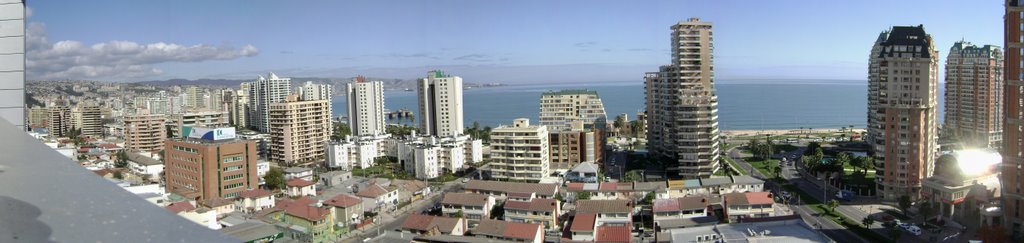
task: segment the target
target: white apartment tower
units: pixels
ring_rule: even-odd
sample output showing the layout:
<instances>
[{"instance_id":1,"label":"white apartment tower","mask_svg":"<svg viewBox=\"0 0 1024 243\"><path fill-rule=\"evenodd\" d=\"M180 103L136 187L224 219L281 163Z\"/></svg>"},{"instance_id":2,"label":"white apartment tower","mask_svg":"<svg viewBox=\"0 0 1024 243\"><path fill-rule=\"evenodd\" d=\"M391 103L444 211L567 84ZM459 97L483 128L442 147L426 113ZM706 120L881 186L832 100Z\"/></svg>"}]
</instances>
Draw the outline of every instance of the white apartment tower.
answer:
<instances>
[{"instance_id":1,"label":"white apartment tower","mask_svg":"<svg viewBox=\"0 0 1024 243\"><path fill-rule=\"evenodd\" d=\"M379 81L366 81L364 77L360 76L346 85L346 91L348 118L348 123L354 136L374 136L384 134L386 125L384 118L384 106L383 83Z\"/></svg>"},{"instance_id":2,"label":"white apartment tower","mask_svg":"<svg viewBox=\"0 0 1024 243\"><path fill-rule=\"evenodd\" d=\"M540 124L548 127L549 131L560 131L571 130L571 124L577 120L582 120L585 128L590 129L604 129L607 123L607 116L602 102L596 91L586 90L563 90L559 91L552 91L541 93L539 123Z\"/></svg>"},{"instance_id":3,"label":"white apartment tower","mask_svg":"<svg viewBox=\"0 0 1024 243\"><path fill-rule=\"evenodd\" d=\"M881 32L872 49L869 66L868 123L868 135L867 140L873 149L872 153L876 161L875 167L879 180L877 191L886 200L894 200L903 195L908 195L914 199L919 198L922 180L932 175L937 147L937 101L938 53L934 47L932 37L925 32L923 26L894 26L890 31Z\"/></svg>"},{"instance_id":4,"label":"white apartment tower","mask_svg":"<svg viewBox=\"0 0 1024 243\"><path fill-rule=\"evenodd\" d=\"M250 112L246 117L249 127L264 133L269 132L268 108L271 104L283 102L288 95L291 89L291 83L290 78L281 78L272 72L266 77L261 75L255 81L251 82L243 83L241 87L248 87L248 93L247 93L249 104L247 105Z\"/></svg>"},{"instance_id":5,"label":"white apartment tower","mask_svg":"<svg viewBox=\"0 0 1024 243\"><path fill-rule=\"evenodd\" d=\"M550 172L549 136L547 128L542 125L530 125L529 119L521 118L514 120L511 126L503 125L493 129L491 133L491 151L490 178L505 180L535 182L539 182L548 176Z\"/></svg>"},{"instance_id":6,"label":"white apartment tower","mask_svg":"<svg viewBox=\"0 0 1024 243\"><path fill-rule=\"evenodd\" d=\"M650 72L645 75L646 103L648 124L647 135L649 153L655 156L676 161L675 165L669 167L669 173L684 178L708 178L719 169L719 134L717 110L717 97L714 85L712 24L696 18L671 26L672 64L660 66L659 72Z\"/></svg>"},{"instance_id":7,"label":"white apartment tower","mask_svg":"<svg viewBox=\"0 0 1024 243\"><path fill-rule=\"evenodd\" d=\"M1003 55L1000 47L991 45L979 47L968 42L960 41L954 44L947 57L945 81L945 116L943 130L944 135L954 137L965 146L985 148L996 148L1001 147L1002 139L1002 105L1003 83Z\"/></svg>"},{"instance_id":8,"label":"white apartment tower","mask_svg":"<svg viewBox=\"0 0 1024 243\"><path fill-rule=\"evenodd\" d=\"M429 71L427 77L419 80L417 89L420 120L420 129L426 136L449 137L454 137L462 134L464 128L463 113L463 82L461 78L457 76L447 75L443 72L439 70Z\"/></svg>"}]
</instances>

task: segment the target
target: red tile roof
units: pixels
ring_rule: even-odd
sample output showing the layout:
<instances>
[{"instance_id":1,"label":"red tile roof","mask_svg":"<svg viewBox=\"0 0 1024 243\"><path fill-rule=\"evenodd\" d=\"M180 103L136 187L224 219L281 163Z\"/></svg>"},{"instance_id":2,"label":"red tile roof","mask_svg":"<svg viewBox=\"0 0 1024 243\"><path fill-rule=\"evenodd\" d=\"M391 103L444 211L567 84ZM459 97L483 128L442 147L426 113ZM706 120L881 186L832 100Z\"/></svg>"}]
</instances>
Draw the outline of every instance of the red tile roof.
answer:
<instances>
[{"instance_id":1,"label":"red tile roof","mask_svg":"<svg viewBox=\"0 0 1024 243\"><path fill-rule=\"evenodd\" d=\"M774 204L774 200L772 195L768 192L746 192L745 195L748 203L752 205Z\"/></svg>"},{"instance_id":2,"label":"red tile roof","mask_svg":"<svg viewBox=\"0 0 1024 243\"><path fill-rule=\"evenodd\" d=\"M200 201L199 204L204 206L211 207L211 208L223 206L231 204L233 204L233 201L228 199L217 197L219 198L213 198Z\"/></svg>"},{"instance_id":3,"label":"red tile roof","mask_svg":"<svg viewBox=\"0 0 1024 243\"><path fill-rule=\"evenodd\" d=\"M309 204L295 203L291 203L285 207L285 212L286 214L301 218L306 219L310 221L319 221L325 219L331 212L331 210L327 208L321 208L314 205L316 204L311 205Z\"/></svg>"},{"instance_id":4,"label":"red tile roof","mask_svg":"<svg viewBox=\"0 0 1024 243\"><path fill-rule=\"evenodd\" d=\"M251 189L249 190L243 191L239 193L239 197L242 198L258 198L267 197L273 194L269 191L261 189Z\"/></svg>"},{"instance_id":5,"label":"red tile roof","mask_svg":"<svg viewBox=\"0 0 1024 243\"><path fill-rule=\"evenodd\" d=\"M654 212L669 212L674 211L687 210L698 209L706 207L708 201L703 197L684 197L680 198L659 199L655 200L653 207Z\"/></svg>"},{"instance_id":6,"label":"red tile roof","mask_svg":"<svg viewBox=\"0 0 1024 243\"><path fill-rule=\"evenodd\" d=\"M367 188L363 189L356 193L356 196L368 198L376 198L380 196L388 193L389 192L379 185L373 184L374 185L369 185Z\"/></svg>"},{"instance_id":7,"label":"red tile roof","mask_svg":"<svg viewBox=\"0 0 1024 243\"><path fill-rule=\"evenodd\" d=\"M541 224L522 223L488 219L483 219L474 229L474 234L498 237L526 240L526 242L534 242L542 230Z\"/></svg>"},{"instance_id":8,"label":"red tile roof","mask_svg":"<svg viewBox=\"0 0 1024 243\"><path fill-rule=\"evenodd\" d=\"M182 202L178 202L172 203L165 207L168 210L174 213L178 213L186 211L190 211L195 209L195 206L186 201L180 201Z\"/></svg>"},{"instance_id":9,"label":"red tile roof","mask_svg":"<svg viewBox=\"0 0 1024 243\"><path fill-rule=\"evenodd\" d=\"M362 199L354 196L343 194L334 197L328 200L324 201L324 204L338 207L345 208L350 207L362 203Z\"/></svg>"},{"instance_id":10,"label":"red tile roof","mask_svg":"<svg viewBox=\"0 0 1024 243\"><path fill-rule=\"evenodd\" d=\"M584 185L584 183L568 183L567 188L568 191L583 191Z\"/></svg>"},{"instance_id":11,"label":"red tile roof","mask_svg":"<svg viewBox=\"0 0 1024 243\"><path fill-rule=\"evenodd\" d=\"M100 144L99 147L101 147L105 149L118 149L122 148L114 144L110 143L103 143L105 144Z\"/></svg>"},{"instance_id":12,"label":"red tile roof","mask_svg":"<svg viewBox=\"0 0 1024 243\"><path fill-rule=\"evenodd\" d=\"M428 231L436 226L442 234L450 234L463 219L459 218L454 218L433 216L417 214L411 214L402 224L401 229L410 229L420 231Z\"/></svg>"},{"instance_id":13,"label":"red tile roof","mask_svg":"<svg viewBox=\"0 0 1024 243\"><path fill-rule=\"evenodd\" d=\"M515 209L531 211L550 212L554 212L558 205L557 200L553 199L547 199L535 198L528 202L509 200L505 202L504 208L509 209Z\"/></svg>"},{"instance_id":14,"label":"red tile roof","mask_svg":"<svg viewBox=\"0 0 1024 243\"><path fill-rule=\"evenodd\" d=\"M287 181L287 186L292 187L305 187L310 186L316 184L313 182L309 181L299 178L294 178Z\"/></svg>"},{"instance_id":15,"label":"red tile roof","mask_svg":"<svg viewBox=\"0 0 1024 243\"><path fill-rule=\"evenodd\" d=\"M625 242L627 243L631 241L630 226L598 226L595 239L598 242Z\"/></svg>"},{"instance_id":16,"label":"red tile roof","mask_svg":"<svg viewBox=\"0 0 1024 243\"><path fill-rule=\"evenodd\" d=\"M575 216L570 229L571 232L593 232L596 219L596 214L586 213L579 213L575 215Z\"/></svg>"}]
</instances>

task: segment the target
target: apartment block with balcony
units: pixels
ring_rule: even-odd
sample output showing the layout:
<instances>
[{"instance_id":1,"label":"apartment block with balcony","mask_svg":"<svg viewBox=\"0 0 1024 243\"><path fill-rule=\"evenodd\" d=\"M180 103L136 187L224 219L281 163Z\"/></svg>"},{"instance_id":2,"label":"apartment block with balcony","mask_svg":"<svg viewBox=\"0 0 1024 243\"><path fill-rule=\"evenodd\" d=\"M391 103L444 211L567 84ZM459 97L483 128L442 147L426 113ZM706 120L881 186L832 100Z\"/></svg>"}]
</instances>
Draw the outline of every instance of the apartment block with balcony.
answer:
<instances>
[{"instance_id":1,"label":"apartment block with balcony","mask_svg":"<svg viewBox=\"0 0 1024 243\"><path fill-rule=\"evenodd\" d=\"M895 26L879 35L872 49L869 66L868 121L867 142L873 149L878 177L877 190L884 200L894 200L903 195L907 195L916 200L920 195L921 181L931 175L938 148L937 142L938 72L938 53L935 49L931 36L920 26Z\"/></svg>"},{"instance_id":2,"label":"apartment block with balcony","mask_svg":"<svg viewBox=\"0 0 1024 243\"><path fill-rule=\"evenodd\" d=\"M489 177L499 180L506 180L532 182L539 182L548 178L550 172L549 145L548 129L541 125L530 125L529 119L520 118L515 120L512 125L503 125L493 129L491 133L491 162L488 169Z\"/></svg>"},{"instance_id":3,"label":"apartment block with balcony","mask_svg":"<svg viewBox=\"0 0 1024 243\"><path fill-rule=\"evenodd\" d=\"M945 111L943 131L944 136L952 137L965 146L977 148L1000 148L1002 140L1002 124L1003 68L1003 54L1000 47L991 45L977 46L965 41L957 41L951 48L946 60L945 71Z\"/></svg>"},{"instance_id":4,"label":"apartment block with balcony","mask_svg":"<svg viewBox=\"0 0 1024 243\"><path fill-rule=\"evenodd\" d=\"M164 115L155 114L153 115L135 115L123 117L125 145L128 150L153 152L158 151L164 148L164 141L167 135Z\"/></svg>"},{"instance_id":5,"label":"apartment block with balcony","mask_svg":"<svg viewBox=\"0 0 1024 243\"><path fill-rule=\"evenodd\" d=\"M690 18L671 27L672 33L671 37L672 65L661 65L658 72L650 72L645 75L645 83L648 151L652 155L677 162L668 168L673 177L679 177L687 179L709 177L721 168L719 164L720 134L718 120L717 96L715 88L713 65L713 43L712 24L696 18Z\"/></svg>"},{"instance_id":6,"label":"apartment block with balcony","mask_svg":"<svg viewBox=\"0 0 1024 243\"><path fill-rule=\"evenodd\" d=\"M1021 241L1024 237L1024 183L1024 139L1024 99L1024 89L1024 69L1021 64L1024 49L1024 30L1018 27L1024 23L1024 3L1019 0L1005 0L1005 6L1004 25L1005 69L1004 73L1005 83L1003 102L1003 138L1001 172L1000 178L1003 190L1002 203L1002 213L1005 218L1001 223L1007 229L1012 240Z\"/></svg>"},{"instance_id":7,"label":"apartment block with balcony","mask_svg":"<svg viewBox=\"0 0 1024 243\"><path fill-rule=\"evenodd\" d=\"M169 129L172 137L180 138L187 137L191 127L225 127L230 126L229 118L227 112L217 111L206 111L202 112L197 112L171 115L169 121Z\"/></svg>"},{"instance_id":8,"label":"apartment block with balcony","mask_svg":"<svg viewBox=\"0 0 1024 243\"><path fill-rule=\"evenodd\" d=\"M301 101L295 96L289 96L284 102L271 104L268 108L269 115L268 120L270 127L269 133L271 138L269 152L269 157L271 161L292 165L301 164L320 163L326 160L324 147L328 142L333 130L331 122L330 105L327 100Z\"/></svg>"},{"instance_id":9,"label":"apartment block with balcony","mask_svg":"<svg viewBox=\"0 0 1024 243\"><path fill-rule=\"evenodd\" d=\"M101 107L97 105L81 105L73 109L74 116L76 120L75 124L77 124L76 129L79 129L81 135L97 137L102 137L104 134L103 124L101 112Z\"/></svg>"},{"instance_id":10,"label":"apartment block with balcony","mask_svg":"<svg viewBox=\"0 0 1024 243\"><path fill-rule=\"evenodd\" d=\"M552 91L541 93L540 106L539 124L548 127L550 131L560 131L573 130L572 122L576 121L581 121L585 129L597 129L604 130L607 125L607 117L603 103L596 91L588 90L563 90L559 91Z\"/></svg>"}]
</instances>

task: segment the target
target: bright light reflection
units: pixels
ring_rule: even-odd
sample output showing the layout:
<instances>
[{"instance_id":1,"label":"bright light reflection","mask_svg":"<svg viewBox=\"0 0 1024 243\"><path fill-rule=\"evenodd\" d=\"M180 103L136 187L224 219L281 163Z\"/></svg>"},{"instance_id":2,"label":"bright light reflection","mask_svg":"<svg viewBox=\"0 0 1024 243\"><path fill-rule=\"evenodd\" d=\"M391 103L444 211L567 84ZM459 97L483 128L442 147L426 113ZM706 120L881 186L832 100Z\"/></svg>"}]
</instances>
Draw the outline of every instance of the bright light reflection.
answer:
<instances>
[{"instance_id":1,"label":"bright light reflection","mask_svg":"<svg viewBox=\"0 0 1024 243\"><path fill-rule=\"evenodd\" d=\"M992 167L1000 163L1002 159L1000 154L991 150L973 149L968 149L955 152L954 155L961 170L964 176L974 176L983 174L990 171Z\"/></svg>"}]
</instances>

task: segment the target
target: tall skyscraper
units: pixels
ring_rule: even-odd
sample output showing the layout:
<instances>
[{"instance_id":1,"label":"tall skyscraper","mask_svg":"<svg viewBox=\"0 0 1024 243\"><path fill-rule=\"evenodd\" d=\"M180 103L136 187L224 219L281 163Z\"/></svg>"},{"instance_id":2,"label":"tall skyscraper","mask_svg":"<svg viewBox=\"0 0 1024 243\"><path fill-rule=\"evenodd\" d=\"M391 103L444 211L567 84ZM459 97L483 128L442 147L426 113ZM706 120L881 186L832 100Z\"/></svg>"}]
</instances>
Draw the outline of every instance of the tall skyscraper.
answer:
<instances>
[{"instance_id":1,"label":"tall skyscraper","mask_svg":"<svg viewBox=\"0 0 1024 243\"><path fill-rule=\"evenodd\" d=\"M257 146L255 140L248 140L236 139L234 127L226 128L197 128L193 130L184 138L169 139L165 143L164 151L166 187L167 192L176 193L190 199L200 200L237 197L241 192L250 189L259 188L256 164L257 156Z\"/></svg>"},{"instance_id":2,"label":"tall skyscraper","mask_svg":"<svg viewBox=\"0 0 1024 243\"><path fill-rule=\"evenodd\" d=\"M248 122L247 114L251 113L248 104L250 103L248 93L249 89L248 83L242 83L240 89L235 92L234 98L231 105L231 113L232 124L236 126L247 126Z\"/></svg>"},{"instance_id":3,"label":"tall skyscraper","mask_svg":"<svg viewBox=\"0 0 1024 243\"><path fill-rule=\"evenodd\" d=\"M463 82L461 77L448 75L439 70L429 71L426 78L423 78L418 81L417 90L420 121L420 130L424 134L422 135L444 137L454 137L462 134L464 129L463 110Z\"/></svg>"},{"instance_id":4,"label":"tall skyscraper","mask_svg":"<svg viewBox=\"0 0 1024 243\"><path fill-rule=\"evenodd\" d=\"M127 149L137 151L143 151L154 152L163 149L165 139L167 135L164 115L158 114L142 114L140 115L125 116L123 119L124 125L124 131L125 145Z\"/></svg>"},{"instance_id":5,"label":"tall skyscraper","mask_svg":"<svg viewBox=\"0 0 1024 243\"><path fill-rule=\"evenodd\" d=\"M2 24L5 28L0 28L0 45L4 46L0 52L0 119L4 119L21 129L25 129L25 44L25 8L24 1L4 0L0 2L0 19L3 19Z\"/></svg>"},{"instance_id":6,"label":"tall skyscraper","mask_svg":"<svg viewBox=\"0 0 1024 243\"><path fill-rule=\"evenodd\" d=\"M300 99L305 101L320 100L326 100L331 101L332 97L332 86L328 84L317 84L310 81L306 81L303 85L299 87L298 92Z\"/></svg>"},{"instance_id":7,"label":"tall skyscraper","mask_svg":"<svg viewBox=\"0 0 1024 243\"><path fill-rule=\"evenodd\" d=\"M269 156L271 161L292 165L326 161L324 148L330 138L333 128L329 111L330 103L326 100L300 101L297 96L288 96L285 101L271 104L268 108L269 113L268 120L270 126L269 133L271 138Z\"/></svg>"},{"instance_id":8,"label":"tall skyscraper","mask_svg":"<svg viewBox=\"0 0 1024 243\"><path fill-rule=\"evenodd\" d=\"M383 83L379 81L371 81L367 82L364 77L360 76L346 85L347 108L348 114L348 124L352 130L352 134L356 136L372 136L384 134L386 125L384 118L384 106Z\"/></svg>"},{"instance_id":9,"label":"tall skyscraper","mask_svg":"<svg viewBox=\"0 0 1024 243\"><path fill-rule=\"evenodd\" d=\"M915 199L919 197L922 179L931 176L937 149L937 105L938 53L934 47L932 37L920 26L894 26L891 30L882 32L873 46L869 64L868 121L868 142L873 148L873 155L876 160L876 174L882 179L877 188L878 193L886 200L895 200L906 194Z\"/></svg>"},{"instance_id":10,"label":"tall skyscraper","mask_svg":"<svg viewBox=\"0 0 1024 243\"><path fill-rule=\"evenodd\" d=\"M541 93L539 123L540 124L548 127L549 131L556 131L571 130L571 124L577 120L582 120L585 128L591 129L596 128L604 130L607 120L607 116L602 102L596 91L586 90L562 90L560 91L552 91Z\"/></svg>"},{"instance_id":11,"label":"tall skyscraper","mask_svg":"<svg viewBox=\"0 0 1024 243\"><path fill-rule=\"evenodd\" d=\"M1002 129L1003 61L1002 49L997 46L987 45L979 47L968 42L960 41L954 44L947 57L945 68L945 119L942 133L946 136L954 137L965 146L983 148L997 148L1001 146Z\"/></svg>"},{"instance_id":12,"label":"tall skyscraper","mask_svg":"<svg viewBox=\"0 0 1024 243\"><path fill-rule=\"evenodd\" d=\"M1024 33L1019 26L1024 23L1024 3L1018 0L1007 0L1005 6L1004 26L1005 67L1004 77L1006 77L1003 100L1004 115L1003 144L1003 161L1001 170L1002 196L1003 200L1002 209L1011 238L1018 240L1024 238L1024 197L1024 155L1024 140L1024 103L1019 99L1024 98L1024 68L1021 64L1024 41Z\"/></svg>"},{"instance_id":13,"label":"tall skyscraper","mask_svg":"<svg viewBox=\"0 0 1024 243\"><path fill-rule=\"evenodd\" d=\"M290 78L279 78L275 73L269 73L268 77L260 76L254 81L241 84L244 87L248 87L249 104L248 105L250 113L246 117L248 121L249 127L265 133L269 131L268 110L270 104L282 102L288 96L291 89L291 83Z\"/></svg>"},{"instance_id":14,"label":"tall skyscraper","mask_svg":"<svg viewBox=\"0 0 1024 243\"><path fill-rule=\"evenodd\" d=\"M714 85L712 24L696 18L671 26L672 65L661 65L658 72L650 72L645 75L646 103L648 118L648 148L651 155L677 161L675 165L669 167L669 172L683 178L708 178L719 169L719 138L717 99Z\"/></svg>"}]
</instances>

